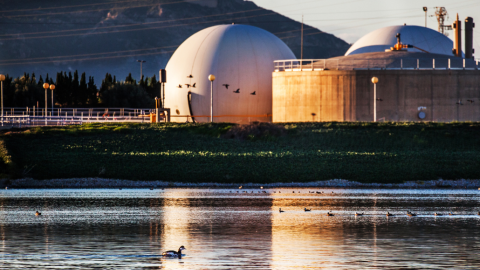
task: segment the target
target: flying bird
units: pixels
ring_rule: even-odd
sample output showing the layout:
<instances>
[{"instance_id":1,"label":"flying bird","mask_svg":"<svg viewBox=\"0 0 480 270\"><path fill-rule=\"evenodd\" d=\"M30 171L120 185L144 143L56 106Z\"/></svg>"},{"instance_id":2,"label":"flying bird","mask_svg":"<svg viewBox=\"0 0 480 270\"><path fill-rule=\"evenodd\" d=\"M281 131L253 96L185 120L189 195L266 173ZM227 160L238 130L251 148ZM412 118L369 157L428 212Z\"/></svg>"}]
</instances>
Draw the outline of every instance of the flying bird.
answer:
<instances>
[{"instance_id":1,"label":"flying bird","mask_svg":"<svg viewBox=\"0 0 480 270\"><path fill-rule=\"evenodd\" d=\"M256 95L256 91L255 91L250 94L252 95Z\"/></svg>"},{"instance_id":2,"label":"flying bird","mask_svg":"<svg viewBox=\"0 0 480 270\"><path fill-rule=\"evenodd\" d=\"M190 74L190 75L186 77L188 78L192 78L194 77Z\"/></svg>"},{"instance_id":3,"label":"flying bird","mask_svg":"<svg viewBox=\"0 0 480 270\"><path fill-rule=\"evenodd\" d=\"M473 103L475 101L473 100L467 100L468 102Z\"/></svg>"},{"instance_id":4,"label":"flying bird","mask_svg":"<svg viewBox=\"0 0 480 270\"><path fill-rule=\"evenodd\" d=\"M463 105L462 101L460 100L455 104L462 105Z\"/></svg>"},{"instance_id":5,"label":"flying bird","mask_svg":"<svg viewBox=\"0 0 480 270\"><path fill-rule=\"evenodd\" d=\"M184 84L188 87L186 88L190 88L191 85L189 84Z\"/></svg>"},{"instance_id":6,"label":"flying bird","mask_svg":"<svg viewBox=\"0 0 480 270\"><path fill-rule=\"evenodd\" d=\"M224 88L225 86L227 90L229 86L229 85L230 84L223 84Z\"/></svg>"},{"instance_id":7,"label":"flying bird","mask_svg":"<svg viewBox=\"0 0 480 270\"><path fill-rule=\"evenodd\" d=\"M378 101L383 101L383 99L379 98L375 99Z\"/></svg>"},{"instance_id":8,"label":"flying bird","mask_svg":"<svg viewBox=\"0 0 480 270\"><path fill-rule=\"evenodd\" d=\"M194 89L196 87L196 83L195 82L192 86Z\"/></svg>"},{"instance_id":9,"label":"flying bird","mask_svg":"<svg viewBox=\"0 0 480 270\"><path fill-rule=\"evenodd\" d=\"M182 85L180 84L179 83L178 88L182 88Z\"/></svg>"},{"instance_id":10,"label":"flying bird","mask_svg":"<svg viewBox=\"0 0 480 270\"><path fill-rule=\"evenodd\" d=\"M239 93L240 91L240 89L235 90L237 91L232 91L235 93Z\"/></svg>"}]
</instances>

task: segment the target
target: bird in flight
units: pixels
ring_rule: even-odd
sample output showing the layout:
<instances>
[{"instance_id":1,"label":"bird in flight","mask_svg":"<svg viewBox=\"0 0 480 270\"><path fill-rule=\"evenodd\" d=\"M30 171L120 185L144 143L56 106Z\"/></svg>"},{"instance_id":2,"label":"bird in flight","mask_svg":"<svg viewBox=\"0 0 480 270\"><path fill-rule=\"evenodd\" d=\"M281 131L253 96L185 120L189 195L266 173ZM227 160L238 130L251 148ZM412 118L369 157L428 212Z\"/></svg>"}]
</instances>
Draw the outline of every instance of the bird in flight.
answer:
<instances>
[{"instance_id":1,"label":"bird in flight","mask_svg":"<svg viewBox=\"0 0 480 270\"><path fill-rule=\"evenodd\" d=\"M182 88L182 85L180 84L179 83L178 88Z\"/></svg>"},{"instance_id":2,"label":"bird in flight","mask_svg":"<svg viewBox=\"0 0 480 270\"><path fill-rule=\"evenodd\" d=\"M223 84L224 88L225 86L227 90L229 86L229 85L230 84Z\"/></svg>"},{"instance_id":3,"label":"bird in flight","mask_svg":"<svg viewBox=\"0 0 480 270\"><path fill-rule=\"evenodd\" d=\"M194 89L196 87L196 83L195 82L192 86Z\"/></svg>"},{"instance_id":4,"label":"bird in flight","mask_svg":"<svg viewBox=\"0 0 480 270\"><path fill-rule=\"evenodd\" d=\"M235 93L239 93L240 91L240 89L235 90L237 91L232 91Z\"/></svg>"},{"instance_id":5,"label":"bird in flight","mask_svg":"<svg viewBox=\"0 0 480 270\"><path fill-rule=\"evenodd\" d=\"M252 95L256 95L256 91L255 91L250 94Z\"/></svg>"},{"instance_id":6,"label":"bird in flight","mask_svg":"<svg viewBox=\"0 0 480 270\"><path fill-rule=\"evenodd\" d=\"M192 78L194 77L190 74L190 75L186 77L188 78Z\"/></svg>"},{"instance_id":7,"label":"bird in flight","mask_svg":"<svg viewBox=\"0 0 480 270\"><path fill-rule=\"evenodd\" d=\"M186 88L190 88L191 85L189 84L184 84L188 87Z\"/></svg>"}]
</instances>

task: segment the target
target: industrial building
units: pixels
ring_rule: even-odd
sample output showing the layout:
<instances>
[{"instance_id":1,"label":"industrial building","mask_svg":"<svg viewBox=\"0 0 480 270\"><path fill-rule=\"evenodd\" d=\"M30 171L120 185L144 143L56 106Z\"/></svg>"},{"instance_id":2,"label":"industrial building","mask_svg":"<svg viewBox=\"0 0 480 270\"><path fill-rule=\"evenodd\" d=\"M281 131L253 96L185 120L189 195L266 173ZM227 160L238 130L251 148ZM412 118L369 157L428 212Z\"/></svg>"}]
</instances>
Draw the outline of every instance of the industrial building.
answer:
<instances>
[{"instance_id":1,"label":"industrial building","mask_svg":"<svg viewBox=\"0 0 480 270\"><path fill-rule=\"evenodd\" d=\"M171 110L172 121L181 122L187 121L248 123L253 121L284 122L331 121L480 121L480 84L478 64L473 57L473 19L469 17L465 20L465 48L462 53L461 22L458 17L453 26L455 31L454 42L443 34L425 27L404 25L384 27L366 35L351 46L344 56L327 59L297 59L285 43L269 32L255 27L243 25L220 25L207 28L188 38L175 52L167 65L168 79L165 88L165 107ZM372 77L378 78L378 83L372 84Z\"/></svg>"},{"instance_id":2,"label":"industrial building","mask_svg":"<svg viewBox=\"0 0 480 270\"><path fill-rule=\"evenodd\" d=\"M382 28L366 35L353 45L344 56L322 60L291 60L275 61L275 72L273 72L273 122L342 121L480 121L480 73L477 62L473 58L472 40L474 23L472 18L466 18L465 31L466 35L465 54L461 50L461 24L457 17L455 32L455 43L439 32L423 27L402 25ZM378 78L378 83L373 85L372 77Z\"/></svg>"}]
</instances>

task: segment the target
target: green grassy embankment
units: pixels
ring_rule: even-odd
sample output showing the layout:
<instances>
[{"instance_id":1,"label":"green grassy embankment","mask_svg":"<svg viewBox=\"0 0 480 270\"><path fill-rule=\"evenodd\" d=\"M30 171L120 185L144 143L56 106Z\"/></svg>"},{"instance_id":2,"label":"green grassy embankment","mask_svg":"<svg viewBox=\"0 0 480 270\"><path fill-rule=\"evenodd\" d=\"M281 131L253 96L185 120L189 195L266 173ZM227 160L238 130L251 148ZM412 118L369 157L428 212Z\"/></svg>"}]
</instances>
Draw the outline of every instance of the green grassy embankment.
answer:
<instances>
[{"instance_id":1,"label":"green grassy embankment","mask_svg":"<svg viewBox=\"0 0 480 270\"><path fill-rule=\"evenodd\" d=\"M96 177L138 180L156 180L198 182L297 182L333 179L345 179L366 182L391 183L409 180L460 179L480 179L480 123L293 123L280 125L285 130L281 136L246 135L244 140L222 138L233 124L91 124L79 126L34 128L4 132L0 135L0 168L13 177L32 177L38 179Z\"/></svg>"}]
</instances>

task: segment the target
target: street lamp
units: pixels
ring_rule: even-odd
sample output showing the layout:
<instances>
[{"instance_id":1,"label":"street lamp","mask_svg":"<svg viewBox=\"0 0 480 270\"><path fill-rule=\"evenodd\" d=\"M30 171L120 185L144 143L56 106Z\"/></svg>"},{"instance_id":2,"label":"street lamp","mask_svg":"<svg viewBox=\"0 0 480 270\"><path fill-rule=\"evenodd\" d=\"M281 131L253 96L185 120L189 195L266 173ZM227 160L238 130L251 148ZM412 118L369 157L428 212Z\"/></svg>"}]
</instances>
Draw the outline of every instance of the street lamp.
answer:
<instances>
[{"instance_id":1,"label":"street lamp","mask_svg":"<svg viewBox=\"0 0 480 270\"><path fill-rule=\"evenodd\" d=\"M5 79L5 75L1 74L0 75L1 92L1 122L3 127L3 112L4 114L3 109L3 82Z\"/></svg>"},{"instance_id":2,"label":"street lamp","mask_svg":"<svg viewBox=\"0 0 480 270\"><path fill-rule=\"evenodd\" d=\"M142 70L142 64L146 62L147 61L141 60L137 60L138 63L139 61L141 68L140 69L140 73L141 77L140 75L140 80L141 80L143 75Z\"/></svg>"},{"instance_id":3,"label":"street lamp","mask_svg":"<svg viewBox=\"0 0 480 270\"><path fill-rule=\"evenodd\" d=\"M51 98L52 100L52 117L54 113L54 101L53 90L55 89L55 85L51 84L49 88L52 90Z\"/></svg>"},{"instance_id":4,"label":"street lamp","mask_svg":"<svg viewBox=\"0 0 480 270\"><path fill-rule=\"evenodd\" d=\"M213 81L215 80L215 76L211 74L211 75L208 76L208 78L211 83L211 105L210 118L212 124L213 122Z\"/></svg>"},{"instance_id":5,"label":"street lamp","mask_svg":"<svg viewBox=\"0 0 480 270\"><path fill-rule=\"evenodd\" d=\"M47 125L47 88L48 90L50 85L48 83L44 83L43 86L43 87L45 90L45 116L44 114L45 118L45 125Z\"/></svg>"},{"instance_id":6,"label":"street lamp","mask_svg":"<svg viewBox=\"0 0 480 270\"><path fill-rule=\"evenodd\" d=\"M378 82L379 81L377 77L372 77L372 79L371 80L374 85L374 122L376 122L376 99L377 101L376 96L376 85Z\"/></svg>"},{"instance_id":7,"label":"street lamp","mask_svg":"<svg viewBox=\"0 0 480 270\"><path fill-rule=\"evenodd\" d=\"M425 27L427 27L427 14L428 8L427 7L423 7L423 11L425 12Z\"/></svg>"}]
</instances>

